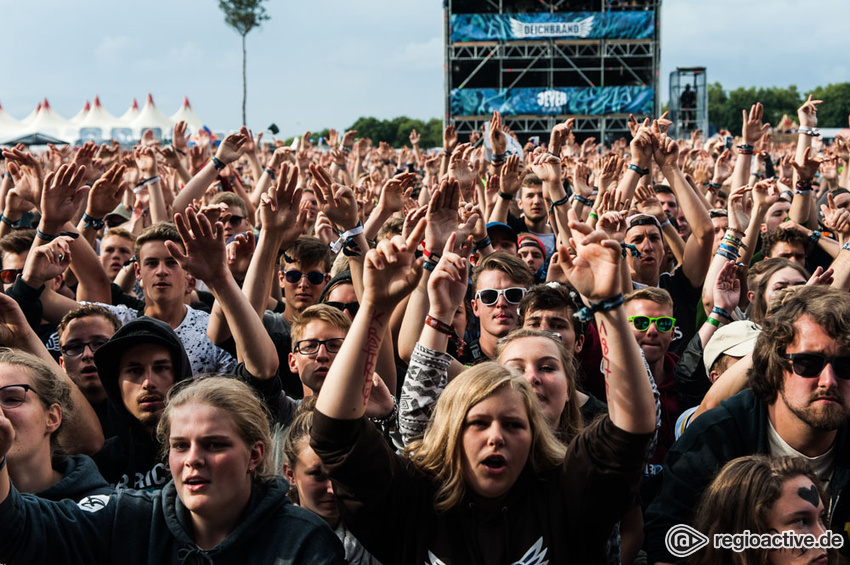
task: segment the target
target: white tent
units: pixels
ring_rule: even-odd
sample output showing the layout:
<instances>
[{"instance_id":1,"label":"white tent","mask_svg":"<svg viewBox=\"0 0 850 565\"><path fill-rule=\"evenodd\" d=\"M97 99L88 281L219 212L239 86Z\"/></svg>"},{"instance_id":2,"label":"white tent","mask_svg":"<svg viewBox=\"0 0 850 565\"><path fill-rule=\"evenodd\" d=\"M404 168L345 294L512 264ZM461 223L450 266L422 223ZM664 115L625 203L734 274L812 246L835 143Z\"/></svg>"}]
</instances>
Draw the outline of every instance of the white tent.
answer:
<instances>
[{"instance_id":1,"label":"white tent","mask_svg":"<svg viewBox=\"0 0 850 565\"><path fill-rule=\"evenodd\" d=\"M91 108L91 103L87 100L84 106L76 115L69 119L69 123L70 122L74 124L78 124L83 121L86 116L89 112Z\"/></svg>"},{"instance_id":2,"label":"white tent","mask_svg":"<svg viewBox=\"0 0 850 565\"><path fill-rule=\"evenodd\" d=\"M33 120L25 125L19 133L19 135L37 133L41 133L71 142L75 141L77 127L70 123L69 121L53 111L46 97Z\"/></svg>"},{"instance_id":3,"label":"white tent","mask_svg":"<svg viewBox=\"0 0 850 565\"><path fill-rule=\"evenodd\" d=\"M16 136L21 128L21 123L9 114L0 106L0 140L10 139Z\"/></svg>"},{"instance_id":4,"label":"white tent","mask_svg":"<svg viewBox=\"0 0 850 565\"><path fill-rule=\"evenodd\" d=\"M140 139L143 133L149 129L153 130L155 136L160 140L170 138L173 125L172 121L161 112L155 105L151 94L149 92L146 102L139 115L129 124L136 139Z\"/></svg>"},{"instance_id":5,"label":"white tent","mask_svg":"<svg viewBox=\"0 0 850 565\"><path fill-rule=\"evenodd\" d=\"M186 122L190 133L194 133L201 129L204 125L204 123L197 115L192 108L187 97L184 97L183 103L178 111L169 118L174 122L182 121Z\"/></svg>"},{"instance_id":6,"label":"white tent","mask_svg":"<svg viewBox=\"0 0 850 565\"><path fill-rule=\"evenodd\" d=\"M127 124L131 123L140 113L139 105L135 97L133 101L131 106L119 119L122 123Z\"/></svg>"},{"instance_id":7,"label":"white tent","mask_svg":"<svg viewBox=\"0 0 850 565\"><path fill-rule=\"evenodd\" d=\"M116 139L122 143L128 143L132 141L132 132L128 124L124 123L105 109L102 105L98 95L94 100L94 104L86 117L79 125L79 139L86 141L90 140L100 143L112 139Z\"/></svg>"},{"instance_id":8,"label":"white tent","mask_svg":"<svg viewBox=\"0 0 850 565\"><path fill-rule=\"evenodd\" d=\"M42 102L39 102L34 110L24 118L20 120L20 126L24 126L32 122L41 110Z\"/></svg>"}]
</instances>

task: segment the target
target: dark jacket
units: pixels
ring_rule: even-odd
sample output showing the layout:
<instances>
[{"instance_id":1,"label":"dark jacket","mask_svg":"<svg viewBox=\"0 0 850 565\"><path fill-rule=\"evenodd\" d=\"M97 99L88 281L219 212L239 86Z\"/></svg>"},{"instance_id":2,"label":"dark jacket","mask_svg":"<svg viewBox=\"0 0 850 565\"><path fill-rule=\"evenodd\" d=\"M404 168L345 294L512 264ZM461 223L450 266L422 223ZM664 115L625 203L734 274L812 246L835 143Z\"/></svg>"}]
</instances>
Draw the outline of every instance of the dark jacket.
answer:
<instances>
[{"instance_id":1,"label":"dark jacket","mask_svg":"<svg viewBox=\"0 0 850 565\"><path fill-rule=\"evenodd\" d=\"M665 548L665 536L669 528L677 524L693 522L694 512L705 489L724 464L733 459L748 455L769 453L767 405L756 397L751 390L745 390L725 401L718 407L705 413L693 422L669 452L663 466L663 483L659 493L647 510L645 528L648 563L677 561ZM833 532L841 533L845 538L842 554L850 555L846 529L850 524L850 491L844 492L850 482L850 449L846 447L848 427L846 423L839 429L835 442L835 454L834 473L830 482L829 526Z\"/></svg>"},{"instance_id":2,"label":"dark jacket","mask_svg":"<svg viewBox=\"0 0 850 565\"><path fill-rule=\"evenodd\" d=\"M314 564L343 564L343 550L338 538L322 520L310 512L292 505L286 495L288 484L280 478L266 486L255 484L247 507L235 530L217 546L204 551L193 542L190 514L177 496L174 482L169 482L161 491L150 493L125 489L111 496L91 497L79 505L69 500L54 502L19 493L13 488L0 507L0 561L9 565L38 563L67 564L179 565Z\"/></svg>"},{"instance_id":3,"label":"dark jacket","mask_svg":"<svg viewBox=\"0 0 850 565\"><path fill-rule=\"evenodd\" d=\"M36 496L49 500L58 501L65 499L71 499L78 502L87 496L91 495L110 494L114 492L99 472L93 460L86 455L78 454L54 462L53 468L63 475L58 483L36 494Z\"/></svg>"},{"instance_id":4,"label":"dark jacket","mask_svg":"<svg viewBox=\"0 0 850 565\"><path fill-rule=\"evenodd\" d=\"M166 322L143 316L124 325L96 352L94 358L98 373L118 422L118 435L107 440L101 450L93 456L100 472L109 483L119 488L131 488L142 489L162 487L171 477L164 464L159 461L159 444L154 438L127 409L122 397L119 385L119 362L121 354L134 345L145 343L154 343L166 347L171 353L175 383L192 378L191 364L180 340L172 328Z\"/></svg>"},{"instance_id":5,"label":"dark jacket","mask_svg":"<svg viewBox=\"0 0 850 565\"><path fill-rule=\"evenodd\" d=\"M570 445L563 464L547 472L537 473L527 467L501 503L496 506L469 493L458 506L440 515L434 508L435 485L432 479L416 469L410 460L393 453L373 425L365 420L336 420L315 412L310 444L322 460L332 480L343 520L368 551L382 563L464 564L529 563L605 563L604 547L613 526L631 505L637 491L651 434L630 434L615 427L607 416L586 429Z\"/></svg>"}]
</instances>

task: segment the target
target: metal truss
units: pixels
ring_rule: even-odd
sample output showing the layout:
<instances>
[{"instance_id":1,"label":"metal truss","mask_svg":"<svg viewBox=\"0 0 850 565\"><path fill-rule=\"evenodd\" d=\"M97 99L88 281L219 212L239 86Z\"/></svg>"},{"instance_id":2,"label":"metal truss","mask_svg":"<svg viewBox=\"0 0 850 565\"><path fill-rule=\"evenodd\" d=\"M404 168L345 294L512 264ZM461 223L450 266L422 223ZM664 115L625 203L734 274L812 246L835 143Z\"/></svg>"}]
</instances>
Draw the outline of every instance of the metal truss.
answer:
<instances>
[{"instance_id":1,"label":"metal truss","mask_svg":"<svg viewBox=\"0 0 850 565\"><path fill-rule=\"evenodd\" d=\"M594 116L590 115L572 116L565 115L555 116L535 116L531 115L515 116L503 116L503 121L511 131L517 134L522 142L529 136L540 135L544 141L548 139L548 135L553 127L569 118L577 118L573 131L576 136L583 138L592 136L609 144L621 137L629 137L628 116L621 114L614 115ZM489 123L490 118L482 116L455 116L453 122L462 141L467 136L476 131L481 132L485 123ZM638 116L639 121L647 116Z\"/></svg>"}]
</instances>

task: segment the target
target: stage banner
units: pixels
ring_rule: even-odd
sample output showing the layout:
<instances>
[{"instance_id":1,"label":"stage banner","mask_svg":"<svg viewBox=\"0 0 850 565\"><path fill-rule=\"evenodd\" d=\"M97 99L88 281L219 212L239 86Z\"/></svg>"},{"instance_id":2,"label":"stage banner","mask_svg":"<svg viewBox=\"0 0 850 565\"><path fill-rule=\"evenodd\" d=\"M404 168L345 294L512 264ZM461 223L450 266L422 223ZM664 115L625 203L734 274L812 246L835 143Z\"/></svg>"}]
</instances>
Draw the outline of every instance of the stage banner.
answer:
<instances>
[{"instance_id":1,"label":"stage banner","mask_svg":"<svg viewBox=\"0 0 850 565\"><path fill-rule=\"evenodd\" d=\"M654 11L643 11L639 12L608 12L536 13L498 14L451 14L451 43L481 41L506 41L552 39L572 40L579 39L651 39L654 35Z\"/></svg>"},{"instance_id":2,"label":"stage banner","mask_svg":"<svg viewBox=\"0 0 850 565\"><path fill-rule=\"evenodd\" d=\"M453 116L470 115L490 115L495 109L504 115L551 115L574 114L592 115L623 114L631 113L638 114L651 113L653 109L654 91L653 87L633 86L619 86L615 87L566 87L553 89L535 88L491 89L477 89L473 88L455 89L451 92L451 110Z\"/></svg>"}]
</instances>

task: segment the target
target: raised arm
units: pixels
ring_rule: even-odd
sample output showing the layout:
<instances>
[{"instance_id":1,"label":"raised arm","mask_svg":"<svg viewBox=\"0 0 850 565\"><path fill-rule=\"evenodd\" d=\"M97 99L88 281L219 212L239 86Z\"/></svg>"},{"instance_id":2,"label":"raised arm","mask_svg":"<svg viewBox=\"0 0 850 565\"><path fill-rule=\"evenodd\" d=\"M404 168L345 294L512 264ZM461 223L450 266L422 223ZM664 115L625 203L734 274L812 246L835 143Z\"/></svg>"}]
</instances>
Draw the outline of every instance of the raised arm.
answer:
<instances>
[{"instance_id":1,"label":"raised arm","mask_svg":"<svg viewBox=\"0 0 850 565\"><path fill-rule=\"evenodd\" d=\"M324 385L317 399L316 409L324 415L338 419L357 419L363 417L370 395L376 359L393 309L416 285L422 272L423 259L414 259L414 251L424 233L424 220L420 222L406 241L400 236L380 242L377 248L369 251L366 256L364 275L364 295L358 312L346 339L327 375Z\"/></svg>"},{"instance_id":2,"label":"raised arm","mask_svg":"<svg viewBox=\"0 0 850 565\"><path fill-rule=\"evenodd\" d=\"M278 359L273 342L264 328L262 322L237 284L225 262L225 247L223 225L217 222L213 228L206 216L197 214L191 206L184 214L175 214L175 223L186 249L185 254L175 242L166 242L167 250L181 265L186 272L204 282L213 294L221 308L231 330L235 343L238 361L243 362L249 373L260 379L269 379L277 373Z\"/></svg>"},{"instance_id":3,"label":"raised arm","mask_svg":"<svg viewBox=\"0 0 850 565\"><path fill-rule=\"evenodd\" d=\"M650 433L655 431L656 425L655 401L647 372L637 343L632 334L622 302L619 269L624 268L619 242L611 239L602 231L594 231L586 224L576 221L575 213L571 210L570 227L574 236L577 256L571 257L565 245L558 248L559 260L568 279L590 305L579 313L584 317L594 316L597 325L603 354L602 366L606 384L609 416L614 424L621 429L633 433Z\"/></svg>"},{"instance_id":4,"label":"raised arm","mask_svg":"<svg viewBox=\"0 0 850 565\"><path fill-rule=\"evenodd\" d=\"M219 171L229 164L237 160L241 154L241 149L247 141L247 136L241 133L228 135L220 144L214 157L191 179L177 196L173 204L174 210L185 210L194 199L200 199L204 193L218 176Z\"/></svg>"}]
</instances>

